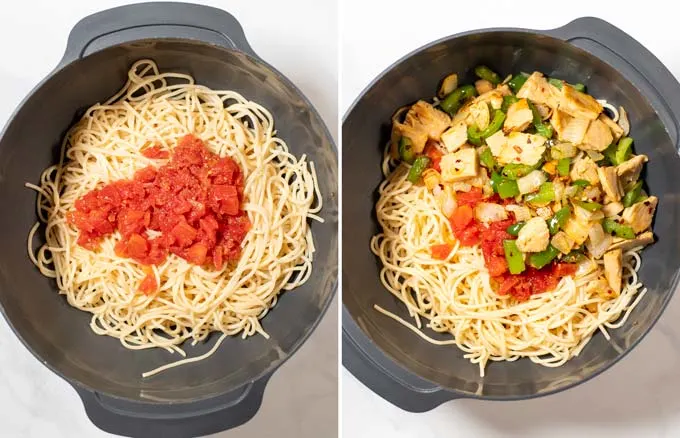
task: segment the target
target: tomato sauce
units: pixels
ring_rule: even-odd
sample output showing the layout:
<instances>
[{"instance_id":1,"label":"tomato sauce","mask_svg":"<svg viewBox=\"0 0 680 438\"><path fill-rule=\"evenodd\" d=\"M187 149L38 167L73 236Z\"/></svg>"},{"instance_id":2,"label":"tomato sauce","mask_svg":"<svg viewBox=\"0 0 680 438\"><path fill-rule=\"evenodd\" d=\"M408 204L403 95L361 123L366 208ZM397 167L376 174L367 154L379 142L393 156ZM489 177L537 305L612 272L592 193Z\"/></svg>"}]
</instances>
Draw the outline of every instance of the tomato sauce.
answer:
<instances>
[{"instance_id":1,"label":"tomato sauce","mask_svg":"<svg viewBox=\"0 0 680 438\"><path fill-rule=\"evenodd\" d=\"M157 146L146 148L141 153L150 158L171 158L167 163L159 167L150 166L137 171L132 179L116 181L89 192L75 202L75 209L68 214L68 221L79 230L78 244L94 251L102 239L118 230L122 237L115 247L116 255L131 258L145 265L161 264L169 254L175 254L195 265L211 265L220 270L225 262L237 260L240 254L240 245L250 227L248 217L241 207L243 199L243 175L237 163L229 157L221 158L207 149L201 140L191 135L186 135L171 154ZM139 290L147 292L157 289L150 269Z\"/></svg>"},{"instance_id":2,"label":"tomato sauce","mask_svg":"<svg viewBox=\"0 0 680 438\"><path fill-rule=\"evenodd\" d=\"M501 203L493 197L485 199L480 189L472 189L471 191L457 193L458 206L454 213L449 220L455 237L464 246L471 246L480 245L485 261L486 266L492 281L492 285L499 295L511 295L520 301L526 300L533 294L554 290L561 278L575 273L577 267L573 264L559 263L552 263L540 269L529 267L521 274L513 275L508 272L508 268L503 247L503 240L514 238L505 230L516 221L510 219L492 223L487 226L477 221L474 217L474 208L480 201ZM439 258L439 248L432 247L433 258Z\"/></svg>"}]
</instances>

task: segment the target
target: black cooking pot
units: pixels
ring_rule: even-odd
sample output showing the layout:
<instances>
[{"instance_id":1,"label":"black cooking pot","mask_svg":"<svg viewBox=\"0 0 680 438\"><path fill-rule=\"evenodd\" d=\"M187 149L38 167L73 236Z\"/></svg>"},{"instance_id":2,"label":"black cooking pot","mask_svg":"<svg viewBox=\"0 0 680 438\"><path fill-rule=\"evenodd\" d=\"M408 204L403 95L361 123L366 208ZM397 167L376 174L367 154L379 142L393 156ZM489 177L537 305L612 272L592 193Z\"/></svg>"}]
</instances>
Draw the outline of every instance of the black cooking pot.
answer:
<instances>
[{"instance_id":1,"label":"black cooking pot","mask_svg":"<svg viewBox=\"0 0 680 438\"><path fill-rule=\"evenodd\" d=\"M56 69L30 93L11 118L0 140L0 198L7 211L0 216L3 250L0 260L0 302L4 315L19 338L39 360L74 386L83 400L88 416L98 427L116 434L149 437L183 437L203 435L239 425L250 419L258 410L266 383L273 372L301 346L319 322L335 293L337 277L337 150L327 128L311 104L291 82L253 53L236 18L219 9L179 3L149 3L120 7L89 16L76 25L70 35L66 52ZM57 162L60 143L66 131L90 105L105 100L125 84L129 67L140 58L153 58L162 71L176 71L191 74L198 82L215 89L231 89L263 105L273 114L279 136L287 142L294 155L305 154L315 163L324 207L321 214L327 222L312 226L316 249L313 273L307 284L281 296L276 306L262 321L271 339L229 337L210 359L166 371L149 379L142 379L141 373L179 358L160 349L137 351L126 350L116 338L95 335L89 327L90 314L71 307L57 292L55 282L42 276L26 256L26 237L36 218L34 193L24 187L25 181L37 182L43 169ZM210 350L218 336L214 334L205 345L185 348L191 357Z\"/></svg>"},{"instance_id":2,"label":"black cooking pot","mask_svg":"<svg viewBox=\"0 0 680 438\"><path fill-rule=\"evenodd\" d=\"M442 39L417 50L392 65L367 87L348 112L343 123L343 341L343 363L359 380L390 402L409 411L424 412L448 400L459 398L501 399L522 399L554 393L581 383L605 370L626 355L654 325L674 292L680 271L680 236L677 232L680 212L678 175L680 171L678 152L680 105L680 85L658 59L624 32L599 19L583 17L555 30L495 29L469 32ZM500 74L539 70L548 75L586 84L590 94L625 107L629 115L636 152L649 155L645 179L651 192L660 198L653 229L658 241L643 251L640 278L649 291L621 328L609 331L610 341L598 332L579 356L557 368L546 368L524 359L513 362L494 362L488 365L485 378L480 378L478 366L470 363L459 349L451 346L435 346L423 340L408 329L374 310L374 303L409 320L405 306L384 289L379 279L380 262L369 250L370 237L379 231L374 209L378 186L383 178L380 168L383 149L389 138L390 118L395 109L433 94L442 78L453 71L462 76L460 83L474 82L473 67L484 63ZM438 339L451 338L426 329L426 334Z\"/></svg>"}]
</instances>

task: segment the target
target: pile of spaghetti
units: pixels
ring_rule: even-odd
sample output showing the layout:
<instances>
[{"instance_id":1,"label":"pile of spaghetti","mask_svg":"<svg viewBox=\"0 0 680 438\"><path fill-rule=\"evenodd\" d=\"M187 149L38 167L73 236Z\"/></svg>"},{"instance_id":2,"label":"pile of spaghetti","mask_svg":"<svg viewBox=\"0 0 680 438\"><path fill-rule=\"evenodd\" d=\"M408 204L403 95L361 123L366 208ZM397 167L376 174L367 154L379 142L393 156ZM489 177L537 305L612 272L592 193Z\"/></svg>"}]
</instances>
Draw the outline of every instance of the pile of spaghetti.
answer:
<instances>
[{"instance_id":1,"label":"pile of spaghetti","mask_svg":"<svg viewBox=\"0 0 680 438\"><path fill-rule=\"evenodd\" d=\"M538 73L508 76L505 81L485 66L475 69L480 78L475 84L458 86L455 73L444 80L433 104L421 101L397 111L393 119L392 139L383 159L384 180L380 186L376 212L382 231L373 237L370 248L382 261L381 280L387 290L404 304L415 325L376 305L376 310L398 321L434 345L456 344L470 361L478 365L482 377L489 361L513 361L523 357L547 367L558 367L578 354L598 330L608 339L608 330L621 326L646 293L636 274L641 264L640 249L654 241L651 225L658 198L646 194L640 174L647 157L633 154L626 111L590 97L581 84L573 85ZM448 336L435 339L422 332L423 326Z\"/></svg>"},{"instance_id":2,"label":"pile of spaghetti","mask_svg":"<svg viewBox=\"0 0 680 438\"><path fill-rule=\"evenodd\" d=\"M97 334L117 337L127 349L161 348L186 356L180 345L189 339L194 346L215 331L223 334L213 348L203 356L182 360L143 374L149 376L176 365L203 359L215 351L225 336L241 334L244 338L257 333L269 337L259 322L276 303L279 292L305 284L311 273L314 247L309 220L318 220L322 205L313 164L290 153L284 141L276 137L273 118L267 110L232 91L218 91L196 84L191 75L160 72L152 60L140 60L130 68L126 85L105 103L92 106L64 138L59 163L45 170L38 185L26 184L38 192L37 204L39 220L28 235L29 256L43 274L54 279L71 306L92 313L91 328ZM44 223L45 244L33 250L33 238Z\"/></svg>"}]
</instances>

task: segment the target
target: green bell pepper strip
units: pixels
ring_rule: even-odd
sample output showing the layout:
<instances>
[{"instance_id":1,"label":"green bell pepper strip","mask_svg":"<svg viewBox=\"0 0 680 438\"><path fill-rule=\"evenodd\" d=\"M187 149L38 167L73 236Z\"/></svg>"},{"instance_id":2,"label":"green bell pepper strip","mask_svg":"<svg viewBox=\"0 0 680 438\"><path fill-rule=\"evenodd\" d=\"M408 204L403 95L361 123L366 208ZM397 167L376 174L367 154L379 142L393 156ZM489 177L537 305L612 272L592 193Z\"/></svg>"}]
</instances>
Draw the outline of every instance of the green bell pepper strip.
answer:
<instances>
[{"instance_id":1,"label":"green bell pepper strip","mask_svg":"<svg viewBox=\"0 0 680 438\"><path fill-rule=\"evenodd\" d=\"M590 212L594 212L598 210L602 209L603 205L599 203L590 201L577 201L574 203L580 207Z\"/></svg>"},{"instance_id":2,"label":"green bell pepper strip","mask_svg":"<svg viewBox=\"0 0 680 438\"><path fill-rule=\"evenodd\" d=\"M574 250L573 250L562 258L562 261L566 263L578 263L583 260L585 256L582 251L576 249Z\"/></svg>"},{"instance_id":3,"label":"green bell pepper strip","mask_svg":"<svg viewBox=\"0 0 680 438\"><path fill-rule=\"evenodd\" d=\"M501 175L495 171L492 171L490 178L490 184L494 192L494 193L498 193L498 188L499 184L503 181L503 179Z\"/></svg>"},{"instance_id":4,"label":"green bell pepper strip","mask_svg":"<svg viewBox=\"0 0 680 438\"><path fill-rule=\"evenodd\" d=\"M514 275L520 274L522 272L526 269L522 253L518 248L515 240L503 240L503 247L508 267L509 272Z\"/></svg>"},{"instance_id":5,"label":"green bell pepper strip","mask_svg":"<svg viewBox=\"0 0 680 438\"><path fill-rule=\"evenodd\" d=\"M412 143L409 137L402 136L400 139L399 144L398 150L401 160L411 164L415 161L416 155L412 147Z\"/></svg>"},{"instance_id":6,"label":"green bell pepper strip","mask_svg":"<svg viewBox=\"0 0 680 438\"><path fill-rule=\"evenodd\" d=\"M422 173L429 167L430 163L430 158L426 156L420 156L415 159L407 176L408 181L414 184L418 182L421 177Z\"/></svg>"},{"instance_id":7,"label":"green bell pepper strip","mask_svg":"<svg viewBox=\"0 0 680 438\"><path fill-rule=\"evenodd\" d=\"M519 100L516 96L512 95L505 95L507 96L503 96L503 102L501 108L502 111L506 113L511 105L519 101Z\"/></svg>"},{"instance_id":8,"label":"green bell pepper strip","mask_svg":"<svg viewBox=\"0 0 680 438\"><path fill-rule=\"evenodd\" d=\"M648 199L648 197L647 193L643 190L642 189L640 196L637 197L633 204L635 204L644 201L644 200Z\"/></svg>"},{"instance_id":9,"label":"green bell pepper strip","mask_svg":"<svg viewBox=\"0 0 680 438\"><path fill-rule=\"evenodd\" d=\"M566 206L557 211L548 221L548 226L550 234L553 235L555 234L566 225L566 223L570 216L571 212L570 207Z\"/></svg>"},{"instance_id":10,"label":"green bell pepper strip","mask_svg":"<svg viewBox=\"0 0 680 438\"><path fill-rule=\"evenodd\" d=\"M569 175L571 160L570 158L563 158L559 160L556 166L557 171L560 176L564 177Z\"/></svg>"},{"instance_id":11,"label":"green bell pepper strip","mask_svg":"<svg viewBox=\"0 0 680 438\"><path fill-rule=\"evenodd\" d=\"M482 165L483 165L490 170L494 170L496 166L496 162L489 147L485 147L480 151L479 156L480 161Z\"/></svg>"},{"instance_id":12,"label":"green bell pepper strip","mask_svg":"<svg viewBox=\"0 0 680 438\"><path fill-rule=\"evenodd\" d=\"M479 65L474 70L476 75L480 78L491 82L495 86L497 85L502 81L499 75L488 67L484 65Z\"/></svg>"},{"instance_id":13,"label":"green bell pepper strip","mask_svg":"<svg viewBox=\"0 0 680 438\"><path fill-rule=\"evenodd\" d=\"M537 204L546 204L555 200L555 193L554 188L552 182L544 182L539 188L538 192L530 194L525 197L526 202Z\"/></svg>"},{"instance_id":14,"label":"green bell pepper strip","mask_svg":"<svg viewBox=\"0 0 680 438\"><path fill-rule=\"evenodd\" d=\"M546 250L536 253L534 253L529 256L529 262L534 268L541 269L555 259L560 252L556 248L549 244Z\"/></svg>"},{"instance_id":15,"label":"green bell pepper strip","mask_svg":"<svg viewBox=\"0 0 680 438\"><path fill-rule=\"evenodd\" d=\"M628 160L632 152L633 139L629 137L624 137L619 140L615 154L615 162L614 164L618 165Z\"/></svg>"},{"instance_id":16,"label":"green bell pepper strip","mask_svg":"<svg viewBox=\"0 0 680 438\"><path fill-rule=\"evenodd\" d=\"M508 84L510 86L514 93L517 93L521 88L524 84L528 78L528 75L524 74L523 72L512 77Z\"/></svg>"},{"instance_id":17,"label":"green bell pepper strip","mask_svg":"<svg viewBox=\"0 0 680 438\"><path fill-rule=\"evenodd\" d=\"M478 128L474 125L472 125L467 127L467 136L468 142L476 146L481 146L483 143L482 136L481 138L481 133Z\"/></svg>"},{"instance_id":18,"label":"green bell pepper strip","mask_svg":"<svg viewBox=\"0 0 680 438\"><path fill-rule=\"evenodd\" d=\"M591 185L589 181L581 179L576 180L572 181L572 185L583 188L587 187Z\"/></svg>"},{"instance_id":19,"label":"green bell pepper strip","mask_svg":"<svg viewBox=\"0 0 680 438\"><path fill-rule=\"evenodd\" d=\"M541 117L537 109L534 104L530 101L528 101L529 108L531 109L533 118L533 124L538 134L549 139L552 138L554 132L551 125L543 122Z\"/></svg>"},{"instance_id":20,"label":"green bell pepper strip","mask_svg":"<svg viewBox=\"0 0 680 438\"><path fill-rule=\"evenodd\" d=\"M633 205L637 200L640 196L643 182L638 180L624 196L622 202L624 207L629 207Z\"/></svg>"},{"instance_id":21,"label":"green bell pepper strip","mask_svg":"<svg viewBox=\"0 0 680 438\"><path fill-rule=\"evenodd\" d=\"M500 109L494 111L493 118L485 129L481 131L474 125L469 127L467 131L468 135L468 141L476 145L482 145L482 140L488 138L502 128L506 115Z\"/></svg>"},{"instance_id":22,"label":"green bell pepper strip","mask_svg":"<svg viewBox=\"0 0 680 438\"><path fill-rule=\"evenodd\" d=\"M548 81L550 84L561 90L562 87L564 83L564 81L554 78L549 78ZM575 84L569 84L571 87L580 92L585 92L585 85L581 83L577 83Z\"/></svg>"},{"instance_id":23,"label":"green bell pepper strip","mask_svg":"<svg viewBox=\"0 0 680 438\"><path fill-rule=\"evenodd\" d=\"M452 116L455 114L460 107L463 100L468 98L473 97L477 94L475 87L471 85L464 85L449 93L440 103L440 107Z\"/></svg>"},{"instance_id":24,"label":"green bell pepper strip","mask_svg":"<svg viewBox=\"0 0 680 438\"><path fill-rule=\"evenodd\" d=\"M518 186L516 181L503 178L498 185L498 192L497 192L502 199L512 198L520 194Z\"/></svg>"},{"instance_id":25,"label":"green bell pepper strip","mask_svg":"<svg viewBox=\"0 0 680 438\"><path fill-rule=\"evenodd\" d=\"M574 89L580 92L584 93L586 89L586 87L584 84L580 83L576 83L576 84L571 85Z\"/></svg>"},{"instance_id":26,"label":"green bell pepper strip","mask_svg":"<svg viewBox=\"0 0 680 438\"><path fill-rule=\"evenodd\" d=\"M502 175L509 179L515 180L522 177L527 175L535 169L535 166L517 163L508 163L501 171Z\"/></svg>"},{"instance_id":27,"label":"green bell pepper strip","mask_svg":"<svg viewBox=\"0 0 680 438\"><path fill-rule=\"evenodd\" d=\"M607 218L602 221L602 226L604 231L608 233L613 234L612 233L618 237L626 239L631 239L635 238L635 233L632 227L625 225L621 224L611 219Z\"/></svg>"},{"instance_id":28,"label":"green bell pepper strip","mask_svg":"<svg viewBox=\"0 0 680 438\"><path fill-rule=\"evenodd\" d=\"M518 236L520 230L524 227L525 223L526 222L518 222L516 223L511 225L506 228L506 232L512 236Z\"/></svg>"}]
</instances>

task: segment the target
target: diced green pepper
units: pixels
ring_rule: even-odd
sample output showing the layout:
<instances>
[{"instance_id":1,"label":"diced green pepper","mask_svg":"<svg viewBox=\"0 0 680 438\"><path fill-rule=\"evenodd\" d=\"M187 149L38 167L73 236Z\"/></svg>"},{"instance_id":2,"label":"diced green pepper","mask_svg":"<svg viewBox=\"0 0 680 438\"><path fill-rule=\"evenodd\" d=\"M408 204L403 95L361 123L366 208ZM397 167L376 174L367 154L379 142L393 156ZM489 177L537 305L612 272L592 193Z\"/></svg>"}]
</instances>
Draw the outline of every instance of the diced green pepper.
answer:
<instances>
[{"instance_id":1,"label":"diced green pepper","mask_svg":"<svg viewBox=\"0 0 680 438\"><path fill-rule=\"evenodd\" d=\"M525 270L525 265L522 253L518 248L515 240L503 240L503 246L506 260L508 265L508 269L511 274L515 275L519 274Z\"/></svg>"},{"instance_id":2,"label":"diced green pepper","mask_svg":"<svg viewBox=\"0 0 680 438\"><path fill-rule=\"evenodd\" d=\"M584 93L586 89L586 87L584 84L580 83L577 83L572 85L572 87L577 91Z\"/></svg>"},{"instance_id":3,"label":"diced green pepper","mask_svg":"<svg viewBox=\"0 0 680 438\"><path fill-rule=\"evenodd\" d=\"M541 117L537 109L534 104L530 101L528 101L529 107L531 109L533 117L533 124L536 130L537 134L549 139L552 138L554 132L551 125L543 122Z\"/></svg>"},{"instance_id":4,"label":"diced green pepper","mask_svg":"<svg viewBox=\"0 0 680 438\"><path fill-rule=\"evenodd\" d=\"M486 147L481 149L479 156L481 164L490 170L494 170L496 166L496 162L489 147Z\"/></svg>"},{"instance_id":5,"label":"diced green pepper","mask_svg":"<svg viewBox=\"0 0 680 438\"><path fill-rule=\"evenodd\" d=\"M506 178L515 180L524 176L528 174L534 170L534 166L518 163L509 163L502 169L502 173Z\"/></svg>"},{"instance_id":6,"label":"diced green pepper","mask_svg":"<svg viewBox=\"0 0 680 438\"><path fill-rule=\"evenodd\" d=\"M561 260L566 263L578 263L585 259L585 256L581 250L576 249L574 250L564 256Z\"/></svg>"},{"instance_id":7,"label":"diced green pepper","mask_svg":"<svg viewBox=\"0 0 680 438\"><path fill-rule=\"evenodd\" d=\"M501 175L495 171L494 170L491 174L490 179L490 184L494 192L494 193L498 193L498 188L499 184L503 181L503 179Z\"/></svg>"},{"instance_id":8,"label":"diced green pepper","mask_svg":"<svg viewBox=\"0 0 680 438\"><path fill-rule=\"evenodd\" d=\"M612 233L618 237L626 239L631 239L635 238L635 232L631 226L624 225L619 223L612 219L607 218L602 221L602 226L604 231L608 233L613 234Z\"/></svg>"},{"instance_id":9,"label":"diced green pepper","mask_svg":"<svg viewBox=\"0 0 680 438\"><path fill-rule=\"evenodd\" d=\"M556 248L549 244L546 250L536 253L531 254L529 258L529 262L534 268L541 269L555 259L560 252Z\"/></svg>"},{"instance_id":10,"label":"diced green pepper","mask_svg":"<svg viewBox=\"0 0 680 438\"><path fill-rule=\"evenodd\" d=\"M503 178L498 185L498 192L499 196L503 199L511 198L516 196L520 194L518 186L516 181Z\"/></svg>"},{"instance_id":11,"label":"diced green pepper","mask_svg":"<svg viewBox=\"0 0 680 438\"><path fill-rule=\"evenodd\" d=\"M574 203L580 207L590 212L594 212L598 210L602 209L603 205L599 203L591 201L577 201Z\"/></svg>"},{"instance_id":12,"label":"diced green pepper","mask_svg":"<svg viewBox=\"0 0 680 438\"><path fill-rule=\"evenodd\" d=\"M555 193L554 188L552 182L544 182L539 188L538 192L530 194L525 197L526 202L537 204L546 204L555 200Z\"/></svg>"},{"instance_id":13,"label":"diced green pepper","mask_svg":"<svg viewBox=\"0 0 680 438\"><path fill-rule=\"evenodd\" d=\"M512 236L518 236L520 230L524 227L525 223L526 222L518 222L516 223L511 225L506 228L506 232Z\"/></svg>"},{"instance_id":14,"label":"diced green pepper","mask_svg":"<svg viewBox=\"0 0 680 438\"><path fill-rule=\"evenodd\" d=\"M624 196L622 202L624 207L629 207L633 205L637 200L640 196L643 182L638 180Z\"/></svg>"},{"instance_id":15,"label":"diced green pepper","mask_svg":"<svg viewBox=\"0 0 680 438\"><path fill-rule=\"evenodd\" d=\"M633 139L629 137L624 137L619 140L615 154L615 163L612 164L618 165L628 160L632 152Z\"/></svg>"},{"instance_id":16,"label":"diced green pepper","mask_svg":"<svg viewBox=\"0 0 680 438\"><path fill-rule=\"evenodd\" d=\"M633 204L635 204L643 201L647 199L648 197L647 193L643 190L642 189L641 193L636 199Z\"/></svg>"},{"instance_id":17,"label":"diced green pepper","mask_svg":"<svg viewBox=\"0 0 680 438\"><path fill-rule=\"evenodd\" d=\"M521 89L521 88L524 84L528 78L528 75L524 74L523 72L512 77L508 84L515 94L516 93Z\"/></svg>"},{"instance_id":18,"label":"diced green pepper","mask_svg":"<svg viewBox=\"0 0 680 438\"><path fill-rule=\"evenodd\" d=\"M559 160L558 161L556 168L559 175L563 177L568 176L570 171L571 159L569 158L563 158Z\"/></svg>"},{"instance_id":19,"label":"diced green pepper","mask_svg":"<svg viewBox=\"0 0 680 438\"><path fill-rule=\"evenodd\" d=\"M481 146L483 143L480 130L474 125L470 125L467 129L467 138L469 143L477 146Z\"/></svg>"},{"instance_id":20,"label":"diced green pepper","mask_svg":"<svg viewBox=\"0 0 680 438\"><path fill-rule=\"evenodd\" d=\"M460 107L463 100L468 98L473 97L477 94L475 87L471 85L463 85L447 95L440 103L441 108L448 113L453 116L457 111Z\"/></svg>"},{"instance_id":21,"label":"diced green pepper","mask_svg":"<svg viewBox=\"0 0 680 438\"><path fill-rule=\"evenodd\" d=\"M479 146L482 144L482 140L487 138L492 135L496 132L501 129L506 116L501 110L495 110L493 118L489 124L484 130L480 131L477 127L473 125L468 127L467 133L468 135L468 141L473 144Z\"/></svg>"},{"instance_id":22,"label":"diced green pepper","mask_svg":"<svg viewBox=\"0 0 680 438\"><path fill-rule=\"evenodd\" d=\"M548 226L550 234L553 235L562 229L565 225L570 216L571 212L570 207L566 206L557 211L548 221Z\"/></svg>"},{"instance_id":23,"label":"diced green pepper","mask_svg":"<svg viewBox=\"0 0 680 438\"><path fill-rule=\"evenodd\" d=\"M407 176L408 181L414 184L418 182L421 177L422 173L429 167L430 162L430 158L426 156L420 156L415 159Z\"/></svg>"},{"instance_id":24,"label":"diced green pepper","mask_svg":"<svg viewBox=\"0 0 680 438\"><path fill-rule=\"evenodd\" d=\"M503 102L501 108L502 111L506 113L511 105L519 101L519 100L516 96L512 95L505 95L507 96L503 96Z\"/></svg>"},{"instance_id":25,"label":"diced green pepper","mask_svg":"<svg viewBox=\"0 0 680 438\"><path fill-rule=\"evenodd\" d=\"M501 80L500 76L488 67L484 65L480 65L475 68L475 74L480 78L491 82L494 86L500 84Z\"/></svg>"},{"instance_id":26,"label":"diced green pepper","mask_svg":"<svg viewBox=\"0 0 680 438\"><path fill-rule=\"evenodd\" d=\"M399 147L398 149L401 160L411 164L414 162L416 155L412 147L412 143L409 137L402 136L399 142Z\"/></svg>"},{"instance_id":27,"label":"diced green pepper","mask_svg":"<svg viewBox=\"0 0 680 438\"><path fill-rule=\"evenodd\" d=\"M589 181L581 179L577 180L572 181L572 185L583 188L587 187L591 185Z\"/></svg>"}]
</instances>

